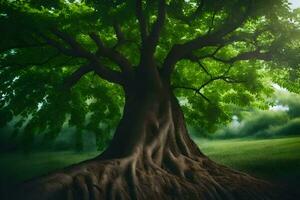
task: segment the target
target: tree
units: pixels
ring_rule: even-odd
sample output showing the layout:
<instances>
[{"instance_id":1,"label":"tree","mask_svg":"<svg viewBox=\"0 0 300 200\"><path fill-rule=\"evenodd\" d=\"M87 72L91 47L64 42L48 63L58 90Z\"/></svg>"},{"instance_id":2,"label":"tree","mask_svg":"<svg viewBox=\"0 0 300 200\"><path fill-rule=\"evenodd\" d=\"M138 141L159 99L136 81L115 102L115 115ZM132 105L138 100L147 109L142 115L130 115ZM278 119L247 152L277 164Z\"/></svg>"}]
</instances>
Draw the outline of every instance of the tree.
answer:
<instances>
[{"instance_id":1,"label":"tree","mask_svg":"<svg viewBox=\"0 0 300 200\"><path fill-rule=\"evenodd\" d=\"M293 22L297 15L289 10L287 0L199 1L160 0L154 1L128 1L124 0L110 1L67 1L57 0L55 1L10 1L1 3L2 8L0 20L2 25L1 56L1 115L5 124L15 116L21 116L14 126L24 130L22 136L26 147L32 142L35 134L43 133L46 139L54 138L66 121L77 128L78 145L80 146L81 131L86 129L98 132L105 132L118 120L123 99L121 93L125 97L123 114L108 148L99 156L93 159L27 183L22 188L21 197L31 199L145 199L153 198L164 199L272 199L280 197L270 190L274 187L265 182L215 163L204 155L188 135L183 114L178 101L173 91L180 97L186 112L190 119L200 116L200 120L215 122L227 116L218 102L232 102L248 104L266 90L259 75L260 70L282 62L295 63L294 58L287 59L285 49L295 53L299 48L299 24ZM107 134L98 134L100 143ZM194 115L200 105L202 115ZM202 97L195 100L194 93ZM219 92L212 90L218 88ZM222 85L228 83L234 85Z\"/></svg>"}]
</instances>

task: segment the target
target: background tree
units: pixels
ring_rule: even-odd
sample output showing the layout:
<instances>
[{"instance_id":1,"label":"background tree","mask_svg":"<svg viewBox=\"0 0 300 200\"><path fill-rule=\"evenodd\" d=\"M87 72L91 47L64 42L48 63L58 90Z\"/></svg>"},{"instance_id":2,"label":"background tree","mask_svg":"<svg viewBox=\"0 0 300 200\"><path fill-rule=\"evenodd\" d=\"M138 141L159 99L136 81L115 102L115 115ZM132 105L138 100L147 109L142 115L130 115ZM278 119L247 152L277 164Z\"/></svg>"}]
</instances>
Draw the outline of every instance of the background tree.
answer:
<instances>
[{"instance_id":1,"label":"background tree","mask_svg":"<svg viewBox=\"0 0 300 200\"><path fill-rule=\"evenodd\" d=\"M279 198L278 194L271 193L269 184L215 163L202 154L187 132L183 115L177 98L179 99L191 124L200 122L207 127L227 119L230 114L229 103L249 105L269 91L264 82L263 70L275 65L285 63L288 68L299 63L297 53L299 49L299 16L289 10L287 0L199 1L163 1L128 1L124 0L112 1L10 1L1 3L2 9L0 19L2 29L1 48L1 75L1 97L0 101L2 124L9 122L15 116L17 120L14 127L21 132L25 147L29 147L35 134L42 133L47 141L57 135L65 122L76 128L79 147L82 130L89 130L96 133L98 143L105 142L109 131L117 122L121 115L120 108L124 105L123 115L109 146L99 157L29 183L23 187L25 193L22 197L45 199L59 198L100 199L106 198L115 199L144 199L154 197L161 199L175 198L182 199L236 199ZM35 193L27 194L28 190Z\"/></svg>"}]
</instances>

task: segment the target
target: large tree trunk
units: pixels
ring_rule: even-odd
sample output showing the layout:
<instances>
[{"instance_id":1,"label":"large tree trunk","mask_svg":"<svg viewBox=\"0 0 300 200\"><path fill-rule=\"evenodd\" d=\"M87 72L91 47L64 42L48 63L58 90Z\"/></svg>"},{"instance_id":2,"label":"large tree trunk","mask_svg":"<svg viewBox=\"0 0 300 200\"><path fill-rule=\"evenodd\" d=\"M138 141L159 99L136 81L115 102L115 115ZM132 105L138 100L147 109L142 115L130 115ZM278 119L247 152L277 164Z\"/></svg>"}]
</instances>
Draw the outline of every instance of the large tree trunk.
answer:
<instances>
[{"instance_id":1,"label":"large tree trunk","mask_svg":"<svg viewBox=\"0 0 300 200\"><path fill-rule=\"evenodd\" d=\"M169 84L161 79L158 74L144 79L137 79L125 88L126 100L123 117L117 129L113 139L107 150L100 156L49 175L28 182L20 188L22 192L18 192L19 199L110 199L231 199L279 199L278 194L271 192L272 186L265 182L215 163L204 155L190 138L187 132L182 111L177 100L170 89Z\"/></svg>"}]
</instances>

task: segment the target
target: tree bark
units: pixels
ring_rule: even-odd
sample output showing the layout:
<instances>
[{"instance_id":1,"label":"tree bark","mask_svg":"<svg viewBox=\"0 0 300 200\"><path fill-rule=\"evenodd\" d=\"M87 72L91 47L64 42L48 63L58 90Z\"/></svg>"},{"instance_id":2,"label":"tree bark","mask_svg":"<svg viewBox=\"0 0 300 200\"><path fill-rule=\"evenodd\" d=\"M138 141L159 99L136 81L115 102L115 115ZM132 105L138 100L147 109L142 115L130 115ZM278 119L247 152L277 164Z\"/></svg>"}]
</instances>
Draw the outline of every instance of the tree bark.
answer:
<instances>
[{"instance_id":1,"label":"tree bark","mask_svg":"<svg viewBox=\"0 0 300 200\"><path fill-rule=\"evenodd\" d=\"M125 86L126 99L124 113L110 146L99 156L95 158L42 177L32 180L21 185L20 190L14 193L16 199L56 199L152 199L269 199L282 199L279 193L272 192L273 186L265 181L259 180L243 173L235 171L212 161L202 153L188 135L182 111L178 102L170 88L170 84L161 77L158 72L146 67L141 69L137 74L135 80ZM147 73L147 76L140 76Z\"/></svg>"}]
</instances>

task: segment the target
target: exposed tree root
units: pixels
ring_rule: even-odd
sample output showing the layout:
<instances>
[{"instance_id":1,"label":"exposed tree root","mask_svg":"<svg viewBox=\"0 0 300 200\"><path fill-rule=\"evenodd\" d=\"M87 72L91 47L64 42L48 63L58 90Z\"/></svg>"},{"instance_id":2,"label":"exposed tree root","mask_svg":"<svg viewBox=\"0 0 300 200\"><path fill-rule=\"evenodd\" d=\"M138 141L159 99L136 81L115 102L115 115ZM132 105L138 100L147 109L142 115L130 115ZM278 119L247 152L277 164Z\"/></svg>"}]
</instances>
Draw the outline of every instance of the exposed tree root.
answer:
<instances>
[{"instance_id":1,"label":"exposed tree root","mask_svg":"<svg viewBox=\"0 0 300 200\"><path fill-rule=\"evenodd\" d=\"M17 194L17 199L29 199L33 200L42 199L75 199L88 200L109 199L113 200L126 199L207 199L285 199L289 199L282 196L278 191L274 192L275 187L266 182L254 178L246 174L240 173L219 165L205 157L195 159L187 158L181 155L177 157L173 156L161 167L153 163L145 163L138 154L126 158L103 161L95 160L91 160L57 173L29 182L21 187L22 191Z\"/></svg>"},{"instance_id":2,"label":"exposed tree root","mask_svg":"<svg viewBox=\"0 0 300 200\"><path fill-rule=\"evenodd\" d=\"M201 153L197 146L189 137L186 129L182 112L176 98L165 89L160 95L146 96L139 93L138 98L129 99L125 104L124 115L109 147L103 154L96 158L29 182L21 186L21 191L16 194L16 199L41 200L41 199L54 200L64 199L71 200L75 199L88 200L111 199L109 200L136 199L142 200L147 199L202 199L209 200L234 199L238 200L245 199L267 200L282 199L289 199L286 195L282 193L269 183L262 181L240 172L235 171L215 163Z\"/></svg>"}]
</instances>

